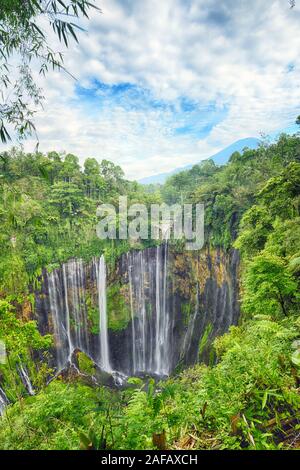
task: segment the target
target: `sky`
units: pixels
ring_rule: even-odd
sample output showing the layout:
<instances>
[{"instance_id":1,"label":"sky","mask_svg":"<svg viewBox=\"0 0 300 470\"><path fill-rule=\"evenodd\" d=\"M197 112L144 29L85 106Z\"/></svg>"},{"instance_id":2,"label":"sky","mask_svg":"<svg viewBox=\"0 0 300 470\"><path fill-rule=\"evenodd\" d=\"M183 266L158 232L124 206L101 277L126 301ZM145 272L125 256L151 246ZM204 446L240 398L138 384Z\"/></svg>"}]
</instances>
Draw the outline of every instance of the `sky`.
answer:
<instances>
[{"instance_id":1,"label":"sky","mask_svg":"<svg viewBox=\"0 0 300 470\"><path fill-rule=\"evenodd\" d=\"M300 3L290 10L288 0L138 0L96 0L103 13L92 11L90 21L82 23L86 31L79 34L80 45L74 43L64 52L65 66L78 80L73 79L62 72L50 72L47 77L39 82L44 89L45 100L43 108L35 115L41 151L53 150L70 152L79 156L82 163L85 157L95 157L100 161L105 158L121 166L129 179L138 179L201 161L239 139L273 133L291 126L300 112ZM24 144L25 150L33 150L37 140L29 138Z\"/></svg>"}]
</instances>

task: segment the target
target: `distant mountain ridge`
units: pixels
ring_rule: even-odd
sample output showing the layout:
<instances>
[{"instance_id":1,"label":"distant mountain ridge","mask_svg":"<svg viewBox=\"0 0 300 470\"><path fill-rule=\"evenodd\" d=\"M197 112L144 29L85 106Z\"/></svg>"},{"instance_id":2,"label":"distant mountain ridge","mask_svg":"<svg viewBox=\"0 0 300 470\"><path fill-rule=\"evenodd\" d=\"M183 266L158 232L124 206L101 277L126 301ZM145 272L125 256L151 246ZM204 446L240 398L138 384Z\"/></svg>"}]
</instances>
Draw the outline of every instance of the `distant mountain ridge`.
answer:
<instances>
[{"instance_id":1,"label":"distant mountain ridge","mask_svg":"<svg viewBox=\"0 0 300 470\"><path fill-rule=\"evenodd\" d=\"M262 142L257 138L251 137L238 140L229 146L210 157L204 160L211 159L217 164L220 165L227 163L231 155L235 152L242 152L244 148L254 149L258 148L260 142ZM182 171L191 169L196 163L175 169L172 171L151 176L140 179L138 183L145 184L163 184L169 176L178 173Z\"/></svg>"}]
</instances>

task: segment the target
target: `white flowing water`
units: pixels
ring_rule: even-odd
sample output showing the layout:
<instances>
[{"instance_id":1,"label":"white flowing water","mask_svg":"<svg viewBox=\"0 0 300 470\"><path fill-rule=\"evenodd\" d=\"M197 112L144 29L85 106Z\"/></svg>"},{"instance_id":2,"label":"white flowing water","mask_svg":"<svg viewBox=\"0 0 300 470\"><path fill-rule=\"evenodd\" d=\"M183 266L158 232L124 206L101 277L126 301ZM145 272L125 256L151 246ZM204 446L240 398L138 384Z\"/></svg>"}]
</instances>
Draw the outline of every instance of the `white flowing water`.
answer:
<instances>
[{"instance_id":1,"label":"white flowing water","mask_svg":"<svg viewBox=\"0 0 300 470\"><path fill-rule=\"evenodd\" d=\"M4 411L9 402L3 389L0 386L0 415L1 417L4 413Z\"/></svg>"},{"instance_id":2,"label":"white flowing water","mask_svg":"<svg viewBox=\"0 0 300 470\"><path fill-rule=\"evenodd\" d=\"M71 302L67 302L67 304L72 306L72 310L75 328L75 342L76 348L88 354L89 350L88 340L87 317L85 291L85 281L83 260L73 260L66 264L68 284L67 292L71 294ZM66 333L68 339L67 326L70 322L70 320L66 322ZM71 349L71 345L69 343L69 349Z\"/></svg>"},{"instance_id":3,"label":"white flowing water","mask_svg":"<svg viewBox=\"0 0 300 470\"><path fill-rule=\"evenodd\" d=\"M136 251L130 252L127 256L127 264L128 274L131 312L132 344L132 365L133 373L149 373L162 376L169 375L172 365L172 336L173 322L168 303L168 282L167 278L168 266L168 249L167 245L162 245L155 248L155 257L146 258L144 251Z\"/></svg>"},{"instance_id":4,"label":"white flowing water","mask_svg":"<svg viewBox=\"0 0 300 470\"><path fill-rule=\"evenodd\" d=\"M68 343L68 360L70 363L72 355L74 349L72 341L70 323L70 313L69 309L68 292L68 282L67 267L65 263L62 268L63 272L63 283L65 299L65 303L66 325L66 331Z\"/></svg>"},{"instance_id":5,"label":"white flowing water","mask_svg":"<svg viewBox=\"0 0 300 470\"><path fill-rule=\"evenodd\" d=\"M137 370L136 357L136 341L135 324L135 320L134 316L135 314L133 304L133 292L132 271L132 266L130 263L130 256L128 252L127 255L127 260L128 272L129 284L130 306L131 314L131 318L132 340L132 362L133 374L135 374Z\"/></svg>"},{"instance_id":6,"label":"white flowing water","mask_svg":"<svg viewBox=\"0 0 300 470\"><path fill-rule=\"evenodd\" d=\"M155 285L156 289L155 293L155 297L156 303L155 301L156 313L156 321L155 354L155 371L159 374L161 366L161 289L160 291L161 285L160 276L161 272L160 261L160 253L157 247L156 254L156 264Z\"/></svg>"},{"instance_id":7,"label":"white flowing water","mask_svg":"<svg viewBox=\"0 0 300 470\"><path fill-rule=\"evenodd\" d=\"M113 372L110 364L109 353L108 332L107 311L106 288L106 268L105 259L102 254L99 261L98 269L96 270L98 294L99 314L100 338L100 359L101 367L104 371L109 372Z\"/></svg>"},{"instance_id":8,"label":"white flowing water","mask_svg":"<svg viewBox=\"0 0 300 470\"><path fill-rule=\"evenodd\" d=\"M159 375L168 375L170 371L170 364L171 360L170 353L170 317L169 310L167 307L167 268L168 246L166 243L166 245L157 247L156 256L156 336L155 359L156 370L154 371Z\"/></svg>"},{"instance_id":9,"label":"white flowing water","mask_svg":"<svg viewBox=\"0 0 300 470\"><path fill-rule=\"evenodd\" d=\"M48 285L49 299L50 311L52 319L54 337L55 341L57 359L57 365L58 371L62 370L67 364L70 353L68 346L65 341L64 313L64 309L62 305L61 285L57 270L53 270L48 276Z\"/></svg>"},{"instance_id":10,"label":"white flowing water","mask_svg":"<svg viewBox=\"0 0 300 470\"><path fill-rule=\"evenodd\" d=\"M166 243L163 258L163 267L162 278L163 276L162 285L163 290L162 301L162 314L163 312L161 324L160 343L161 348L160 357L160 370L164 375L168 375L171 371L172 356L171 343L172 339L170 334L173 327L173 323L174 319L171 315L169 305L167 305L168 287L168 281L167 277L168 273L168 268L167 264L168 256L168 246Z\"/></svg>"},{"instance_id":11,"label":"white flowing water","mask_svg":"<svg viewBox=\"0 0 300 470\"><path fill-rule=\"evenodd\" d=\"M169 375L174 365L174 356L173 334L175 318L170 303L171 293L168 278L168 243L147 250L131 251L124 258L124 272L128 282L128 296L127 301L131 313L129 329L125 334L124 351L126 358L117 358L115 351L110 350L108 326L106 266L104 256L95 259L89 264L85 265L81 259L69 261L47 275L50 312L52 320L51 322L55 339L57 371L61 371L71 362L73 350L80 350L93 359L101 369L112 374L116 373L141 374L145 373L162 376ZM94 306L98 305L99 333L91 333L91 322L96 321L88 311L88 303L92 300ZM114 361L123 365L114 366Z\"/></svg>"},{"instance_id":12,"label":"white flowing water","mask_svg":"<svg viewBox=\"0 0 300 470\"><path fill-rule=\"evenodd\" d=\"M20 364L18 368L19 369L20 377L28 393L32 396L36 395L35 394L35 391L33 387L27 370L26 367L21 364Z\"/></svg>"},{"instance_id":13,"label":"white flowing water","mask_svg":"<svg viewBox=\"0 0 300 470\"><path fill-rule=\"evenodd\" d=\"M93 357L93 351L89 342L86 284L86 279L84 265L82 259L71 260L63 264L61 270L57 269L47 275L48 283L49 302L56 348L57 364L58 372L63 369L71 362L73 350L77 349L85 353L94 359L102 369L108 372L112 371L110 364L109 355L106 297L106 268L104 256L99 259L94 259L91 266L91 272L95 272L98 296L99 318L99 357Z\"/></svg>"},{"instance_id":14,"label":"white flowing water","mask_svg":"<svg viewBox=\"0 0 300 470\"><path fill-rule=\"evenodd\" d=\"M82 259L68 261L62 266L62 270L55 270L48 274L48 284L49 302L55 340L57 359L57 365L58 371L62 370L71 361L73 350L78 349L88 354L89 348L85 291L85 283L84 265Z\"/></svg>"}]
</instances>

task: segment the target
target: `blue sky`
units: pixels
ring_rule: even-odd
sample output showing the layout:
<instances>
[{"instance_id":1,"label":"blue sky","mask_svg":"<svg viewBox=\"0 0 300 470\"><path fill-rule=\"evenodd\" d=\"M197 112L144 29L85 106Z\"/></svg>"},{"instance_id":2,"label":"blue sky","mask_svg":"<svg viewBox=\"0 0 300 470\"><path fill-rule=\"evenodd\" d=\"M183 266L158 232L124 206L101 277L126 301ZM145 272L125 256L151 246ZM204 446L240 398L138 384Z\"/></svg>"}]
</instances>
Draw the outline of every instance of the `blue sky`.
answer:
<instances>
[{"instance_id":1,"label":"blue sky","mask_svg":"<svg viewBox=\"0 0 300 470\"><path fill-rule=\"evenodd\" d=\"M115 110L120 107L128 112L132 111L159 112L163 115L169 116L170 134L175 137L178 136L189 136L191 140L197 141L208 136L212 129L226 117L227 109L226 107L218 109L214 102L203 104L184 96L180 96L175 100L165 100L157 97L152 93L150 89L144 88L132 83L107 84L94 79L87 88L80 85L80 83L76 85L76 98L74 102L79 100L86 112L93 113L95 117L110 110ZM144 129L144 122L142 126Z\"/></svg>"},{"instance_id":2,"label":"blue sky","mask_svg":"<svg viewBox=\"0 0 300 470\"><path fill-rule=\"evenodd\" d=\"M47 151L53 149L75 153L83 162L84 157L93 156L100 160L105 158L121 165L129 178L137 179L200 161L239 139L250 137L259 137L261 133L273 135L281 129L290 128L300 111L300 4L290 11L288 0L221 0L97 0L103 14L92 13L90 21L82 24L88 32L80 34L80 43L64 51L66 68L78 78L76 82L63 73L51 72L42 84L46 99L43 110L39 111L36 118L41 150ZM31 150L36 142L29 140L24 149Z\"/></svg>"}]
</instances>

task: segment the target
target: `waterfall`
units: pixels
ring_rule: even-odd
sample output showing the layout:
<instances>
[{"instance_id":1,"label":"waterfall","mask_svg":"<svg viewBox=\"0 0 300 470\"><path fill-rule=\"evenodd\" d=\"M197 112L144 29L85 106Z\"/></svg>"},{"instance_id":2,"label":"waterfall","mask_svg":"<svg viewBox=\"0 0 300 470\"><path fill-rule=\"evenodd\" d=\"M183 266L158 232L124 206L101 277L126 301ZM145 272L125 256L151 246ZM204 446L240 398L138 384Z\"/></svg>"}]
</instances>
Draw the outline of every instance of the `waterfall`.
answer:
<instances>
[{"instance_id":1,"label":"waterfall","mask_svg":"<svg viewBox=\"0 0 300 470\"><path fill-rule=\"evenodd\" d=\"M87 323L86 301L85 296L85 279L83 265L83 260L79 259L80 260L72 260L66 264L67 276L67 296L70 291L71 297L71 302L66 301L67 308L70 309L70 305L72 306L72 310L75 329L75 335L74 342L76 348L88 354L89 352L88 340ZM65 334L68 336L67 330L70 319L66 324ZM69 343L69 350L71 349L71 345Z\"/></svg>"},{"instance_id":2,"label":"waterfall","mask_svg":"<svg viewBox=\"0 0 300 470\"><path fill-rule=\"evenodd\" d=\"M0 416L2 416L6 407L9 403L9 400L8 400L4 391L0 386Z\"/></svg>"},{"instance_id":3,"label":"waterfall","mask_svg":"<svg viewBox=\"0 0 300 470\"><path fill-rule=\"evenodd\" d=\"M20 377L24 386L29 394L29 395L33 396L35 395L35 391L31 383L26 367L21 364L18 367Z\"/></svg>"},{"instance_id":4,"label":"waterfall","mask_svg":"<svg viewBox=\"0 0 300 470\"><path fill-rule=\"evenodd\" d=\"M61 270L57 269L47 274L50 311L52 319L53 329L55 340L57 360L57 367L58 371L62 370L71 361L73 350L78 349L89 355L89 347L86 304L85 293L85 277L83 260L71 260L66 263L64 263Z\"/></svg>"},{"instance_id":5,"label":"waterfall","mask_svg":"<svg viewBox=\"0 0 300 470\"><path fill-rule=\"evenodd\" d=\"M105 371L111 373L116 372L111 364L111 354L109 343L106 290L106 266L103 254L99 259L93 259L92 263L85 267L81 259L67 261L60 269L56 269L47 275L49 303L56 348L56 359L58 372L62 370L72 361L72 354L74 350L81 350L90 357ZM131 357L131 362L126 369L129 374L142 374L146 373L162 376L169 375L173 367L172 348L172 341L173 319L171 310L168 304L169 294L168 277L168 245L164 244L149 250L131 251L126 256L126 269L129 288L129 303L131 314L131 333L130 338L131 350L125 353ZM90 334L87 306L88 289L94 283L97 292L99 327L98 344L94 343L96 337ZM119 372L124 372L121 366Z\"/></svg>"},{"instance_id":6,"label":"waterfall","mask_svg":"<svg viewBox=\"0 0 300 470\"><path fill-rule=\"evenodd\" d=\"M74 349L71 336L70 321L69 301L68 300L68 283L67 268L65 264L63 266L63 282L65 297L65 304L66 324L66 331L68 343L68 353L69 351L68 358L69 363L71 360L72 353Z\"/></svg>"},{"instance_id":7,"label":"waterfall","mask_svg":"<svg viewBox=\"0 0 300 470\"><path fill-rule=\"evenodd\" d=\"M146 306L145 301L145 279L146 275L145 270L145 261L143 251L133 253L129 253L127 256L128 263L127 267L128 271L130 298L131 318L132 340L132 370L133 374L147 370L147 343L149 339L147 332Z\"/></svg>"},{"instance_id":8,"label":"waterfall","mask_svg":"<svg viewBox=\"0 0 300 470\"><path fill-rule=\"evenodd\" d=\"M46 309L47 329L54 333L56 354L56 368L58 372L64 369L72 360L74 351L80 350L93 360L101 369L116 377L147 374L162 377L169 375L181 359L184 365L198 360L199 343L208 326L212 329L211 338L226 331L232 323L236 323L238 316L237 292L235 271L238 259L232 258L230 266L223 261L228 276L220 284L212 267L210 258L203 260L208 271L200 290L199 270L187 274L184 269L194 269L192 259L182 264L183 253L176 253L167 242L142 250L132 250L121 256L116 265L112 282L108 287L115 296L107 306L107 276L104 256L94 258L89 264L80 259L72 259L50 273L44 273L45 283L43 287L43 294L38 303ZM188 325L184 324L183 307L187 307L190 300L190 293L196 291L195 308ZM114 330L108 328L110 315L116 326ZM199 261L195 253L194 260Z\"/></svg>"},{"instance_id":9,"label":"waterfall","mask_svg":"<svg viewBox=\"0 0 300 470\"><path fill-rule=\"evenodd\" d=\"M99 311L100 341L100 361L102 369L107 372L113 372L110 365L109 354L108 334L107 317L107 312L106 289L106 268L105 259L103 255L100 258L98 268L96 271L97 280L98 296Z\"/></svg>"},{"instance_id":10,"label":"waterfall","mask_svg":"<svg viewBox=\"0 0 300 470\"><path fill-rule=\"evenodd\" d=\"M135 251L128 253L127 258L131 314L132 344L132 373L146 373L155 374L161 376L169 375L172 365L172 330L173 326L172 322L170 309L167 302L168 294L168 284L167 280L168 266L168 245L162 245L155 248L155 257L146 256L144 251Z\"/></svg>"},{"instance_id":11,"label":"waterfall","mask_svg":"<svg viewBox=\"0 0 300 470\"><path fill-rule=\"evenodd\" d=\"M147 262L144 258L144 253L134 251L127 254L127 264L126 268L128 272L131 318L131 331L132 359L131 372L133 375L148 371L151 367L151 357L149 353L149 349L151 341L150 327L146 317L145 293L146 283L146 274L145 270Z\"/></svg>"},{"instance_id":12,"label":"waterfall","mask_svg":"<svg viewBox=\"0 0 300 470\"><path fill-rule=\"evenodd\" d=\"M69 349L65 342L64 312L64 308L62 304L61 285L57 270L53 270L48 276L48 288L50 309L52 320L53 326L53 330L55 342L57 359L57 367L59 371L63 369L68 362L69 353Z\"/></svg>"},{"instance_id":13,"label":"waterfall","mask_svg":"<svg viewBox=\"0 0 300 470\"><path fill-rule=\"evenodd\" d=\"M130 304L131 316L132 338L132 364L133 374L135 374L137 370L136 361L136 344L135 323L134 313L133 300L133 292L132 271L132 266L129 261L130 259L129 253L127 253L127 262L128 270L129 286Z\"/></svg>"},{"instance_id":14,"label":"waterfall","mask_svg":"<svg viewBox=\"0 0 300 470\"><path fill-rule=\"evenodd\" d=\"M160 326L161 320L161 310L160 287L161 284L160 279L160 261L159 250L157 247L156 254L156 276L155 274L156 292L155 298L156 302L155 304L156 310L156 326L155 359L155 363L156 371L159 375L161 364L161 324Z\"/></svg>"},{"instance_id":15,"label":"waterfall","mask_svg":"<svg viewBox=\"0 0 300 470\"><path fill-rule=\"evenodd\" d=\"M98 296L99 318L99 354L98 356L90 344L89 337L87 303L86 293L87 287L84 265L82 259L71 260L63 264L61 269L57 269L47 274L50 311L51 315L55 340L58 372L64 369L72 359L72 353L76 348L89 356L102 367L102 369L108 372L112 371L109 359L108 331L107 322L106 293L106 269L104 256L101 256L99 260L94 259L89 274L93 271L96 276L96 280Z\"/></svg>"},{"instance_id":16,"label":"waterfall","mask_svg":"<svg viewBox=\"0 0 300 470\"><path fill-rule=\"evenodd\" d=\"M172 360L170 352L170 311L167 305L167 270L168 244L157 246L156 251L156 336L155 359L155 372L159 375L169 375Z\"/></svg>"}]
</instances>

